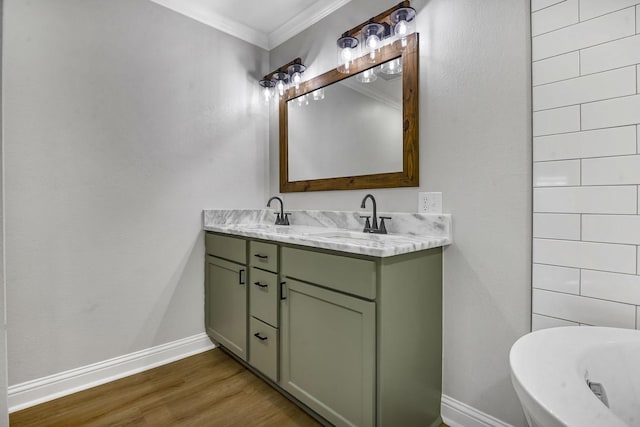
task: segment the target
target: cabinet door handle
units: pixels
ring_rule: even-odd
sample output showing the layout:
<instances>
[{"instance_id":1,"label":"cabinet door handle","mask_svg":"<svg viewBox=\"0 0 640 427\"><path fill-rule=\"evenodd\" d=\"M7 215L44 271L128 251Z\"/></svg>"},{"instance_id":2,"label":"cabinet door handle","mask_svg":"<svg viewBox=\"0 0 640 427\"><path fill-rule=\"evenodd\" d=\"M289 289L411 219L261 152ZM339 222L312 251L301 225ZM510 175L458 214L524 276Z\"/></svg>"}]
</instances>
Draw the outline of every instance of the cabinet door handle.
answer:
<instances>
[{"instance_id":1,"label":"cabinet door handle","mask_svg":"<svg viewBox=\"0 0 640 427\"><path fill-rule=\"evenodd\" d=\"M280 298L281 300L285 300L287 299L286 297L285 290L286 282L282 281L284 282L280 282Z\"/></svg>"},{"instance_id":2,"label":"cabinet door handle","mask_svg":"<svg viewBox=\"0 0 640 427\"><path fill-rule=\"evenodd\" d=\"M256 257L262 260L265 260L269 258L268 255L256 254L254 254L254 257Z\"/></svg>"},{"instance_id":3,"label":"cabinet door handle","mask_svg":"<svg viewBox=\"0 0 640 427\"><path fill-rule=\"evenodd\" d=\"M239 271L239 284L241 285L245 284L245 280L244 275L245 271L246 270L242 269L240 270Z\"/></svg>"},{"instance_id":4,"label":"cabinet door handle","mask_svg":"<svg viewBox=\"0 0 640 427\"><path fill-rule=\"evenodd\" d=\"M264 336L263 336L258 332L259 333L255 333L254 336L259 339L259 340L264 341L268 339L268 337Z\"/></svg>"},{"instance_id":5,"label":"cabinet door handle","mask_svg":"<svg viewBox=\"0 0 640 427\"><path fill-rule=\"evenodd\" d=\"M268 286L268 284L264 284L258 281L253 283L255 284L253 285L255 285L261 288L267 288Z\"/></svg>"}]
</instances>

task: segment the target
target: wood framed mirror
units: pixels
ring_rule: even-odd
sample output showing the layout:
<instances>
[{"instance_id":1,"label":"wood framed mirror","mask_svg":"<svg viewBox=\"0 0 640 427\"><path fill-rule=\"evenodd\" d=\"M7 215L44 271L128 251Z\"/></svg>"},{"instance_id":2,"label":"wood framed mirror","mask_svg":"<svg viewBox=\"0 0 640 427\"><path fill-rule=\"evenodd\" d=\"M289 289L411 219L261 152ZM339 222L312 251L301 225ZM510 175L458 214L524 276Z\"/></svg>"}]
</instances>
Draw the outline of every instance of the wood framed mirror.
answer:
<instances>
[{"instance_id":1,"label":"wood framed mirror","mask_svg":"<svg viewBox=\"0 0 640 427\"><path fill-rule=\"evenodd\" d=\"M399 51L392 43L382 47L375 65L368 61L368 57L359 57L353 64L352 72L344 75L335 69L300 84L299 89L289 88L279 102L280 192L294 192L406 187L419 186L419 35L415 33L407 37L405 49ZM378 67L382 68L386 64L387 68L401 64L402 74L394 78L377 73L377 78L388 82L388 88L373 89L361 81L367 81L366 73L371 74ZM394 86L398 95L391 93Z\"/></svg>"}]
</instances>

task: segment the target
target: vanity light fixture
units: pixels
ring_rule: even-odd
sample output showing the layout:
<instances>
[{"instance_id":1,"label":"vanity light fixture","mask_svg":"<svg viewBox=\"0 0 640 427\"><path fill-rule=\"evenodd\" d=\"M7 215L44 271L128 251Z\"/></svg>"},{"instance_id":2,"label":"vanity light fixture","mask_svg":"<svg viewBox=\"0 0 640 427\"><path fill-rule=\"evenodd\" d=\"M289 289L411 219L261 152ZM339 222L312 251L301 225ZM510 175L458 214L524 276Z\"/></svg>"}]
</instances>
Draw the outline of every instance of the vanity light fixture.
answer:
<instances>
[{"instance_id":1,"label":"vanity light fixture","mask_svg":"<svg viewBox=\"0 0 640 427\"><path fill-rule=\"evenodd\" d=\"M387 43L397 43L398 49L404 49L407 44L407 36L415 31L415 25L416 11L410 5L410 0L405 0L361 24L345 32L337 41L337 71L347 74L351 71L353 63L359 59L359 52L363 55L364 60L371 63L376 63L380 60L379 56L380 48ZM361 52L356 51L357 47L361 45Z\"/></svg>"},{"instance_id":2,"label":"vanity light fixture","mask_svg":"<svg viewBox=\"0 0 640 427\"><path fill-rule=\"evenodd\" d=\"M289 80L295 88L296 92L299 90L300 84L302 81L302 74L306 68L303 64L293 64L288 67L287 71L289 75Z\"/></svg>"},{"instance_id":3,"label":"vanity light fixture","mask_svg":"<svg viewBox=\"0 0 640 427\"><path fill-rule=\"evenodd\" d=\"M264 102L264 103L268 104L272 97L274 93L274 89L276 85L276 83L272 80L267 79L263 79L259 81L259 83L262 88L262 98Z\"/></svg>"},{"instance_id":4,"label":"vanity light fixture","mask_svg":"<svg viewBox=\"0 0 640 427\"><path fill-rule=\"evenodd\" d=\"M353 61L359 57L358 47L359 43L357 38L345 34L337 40L337 55L338 63L337 70L342 73L347 74L350 72L350 67Z\"/></svg>"},{"instance_id":5,"label":"vanity light fixture","mask_svg":"<svg viewBox=\"0 0 640 427\"><path fill-rule=\"evenodd\" d=\"M292 61L282 66L266 75L259 81L259 85L263 88L263 99L268 100L270 99L274 90L280 97L284 96L290 82L298 88L302 80L301 75L306 68L302 63L301 58L297 58Z\"/></svg>"},{"instance_id":6,"label":"vanity light fixture","mask_svg":"<svg viewBox=\"0 0 640 427\"><path fill-rule=\"evenodd\" d=\"M315 90L312 94L313 100L316 101L323 100L325 97L324 88L322 88Z\"/></svg>"},{"instance_id":7,"label":"vanity light fixture","mask_svg":"<svg viewBox=\"0 0 640 427\"><path fill-rule=\"evenodd\" d=\"M400 58L397 58L382 64L380 67L380 71L385 74L393 75L402 73L402 63ZM406 45L406 41L405 39L405 43Z\"/></svg>"},{"instance_id":8,"label":"vanity light fixture","mask_svg":"<svg viewBox=\"0 0 640 427\"><path fill-rule=\"evenodd\" d=\"M360 73L355 76L356 80L362 83L371 83L377 80L377 76L373 69L372 68L364 71Z\"/></svg>"},{"instance_id":9,"label":"vanity light fixture","mask_svg":"<svg viewBox=\"0 0 640 427\"><path fill-rule=\"evenodd\" d=\"M363 27L361 33L363 48L364 52L367 56L368 61L373 63L377 62L378 54L381 47L382 47L383 41L390 33L390 28L388 24L383 24L372 22Z\"/></svg>"},{"instance_id":10,"label":"vanity light fixture","mask_svg":"<svg viewBox=\"0 0 640 427\"><path fill-rule=\"evenodd\" d=\"M415 23L416 11L411 7L403 7L396 10L390 15L390 19L393 26L393 31L394 35L397 39L398 47L403 50L407 44L407 36L415 32Z\"/></svg>"},{"instance_id":11,"label":"vanity light fixture","mask_svg":"<svg viewBox=\"0 0 640 427\"><path fill-rule=\"evenodd\" d=\"M281 97L283 96L286 89L289 81L289 77L287 73L283 72L277 72L272 75L272 80L279 95Z\"/></svg>"}]
</instances>

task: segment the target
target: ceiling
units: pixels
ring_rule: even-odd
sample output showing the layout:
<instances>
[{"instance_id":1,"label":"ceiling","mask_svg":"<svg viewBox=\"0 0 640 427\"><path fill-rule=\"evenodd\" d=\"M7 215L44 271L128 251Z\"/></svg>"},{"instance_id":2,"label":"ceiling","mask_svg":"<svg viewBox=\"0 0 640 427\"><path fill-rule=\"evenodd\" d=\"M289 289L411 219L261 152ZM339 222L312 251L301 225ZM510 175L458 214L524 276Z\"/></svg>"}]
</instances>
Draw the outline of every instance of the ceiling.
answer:
<instances>
[{"instance_id":1,"label":"ceiling","mask_svg":"<svg viewBox=\"0 0 640 427\"><path fill-rule=\"evenodd\" d=\"M269 50L277 46L349 2L350 0L272 0L267 1L262 0L245 0L241 2L228 0L150 0L156 3L236 37L263 48Z\"/></svg>"}]
</instances>

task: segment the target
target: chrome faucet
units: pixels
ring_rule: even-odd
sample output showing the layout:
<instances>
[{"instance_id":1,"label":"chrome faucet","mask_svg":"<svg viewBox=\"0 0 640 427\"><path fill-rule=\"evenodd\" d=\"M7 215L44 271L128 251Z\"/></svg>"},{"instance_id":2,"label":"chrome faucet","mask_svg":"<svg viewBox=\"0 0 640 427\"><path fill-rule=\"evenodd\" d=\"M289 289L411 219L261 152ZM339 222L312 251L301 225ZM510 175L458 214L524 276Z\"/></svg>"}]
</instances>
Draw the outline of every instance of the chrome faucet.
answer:
<instances>
[{"instance_id":1,"label":"chrome faucet","mask_svg":"<svg viewBox=\"0 0 640 427\"><path fill-rule=\"evenodd\" d=\"M367 194L363 199L361 203L361 208L364 209L367 199L371 199L373 206L373 213L372 211L373 219L370 223L370 216L361 216L361 218L366 218L365 224L363 232L367 233L382 234L387 234L387 232L385 224L385 220L391 220L391 217L380 217L380 226L378 226L377 207L376 200L372 194Z\"/></svg>"},{"instance_id":2,"label":"chrome faucet","mask_svg":"<svg viewBox=\"0 0 640 427\"><path fill-rule=\"evenodd\" d=\"M277 196L273 196L268 200L267 207L270 207L271 201L275 200L279 201L280 205L280 213L276 212L276 219L275 224L278 225L290 225L288 218L288 217L291 213L287 212L287 213L284 212L283 207L283 200L279 197Z\"/></svg>"}]
</instances>

